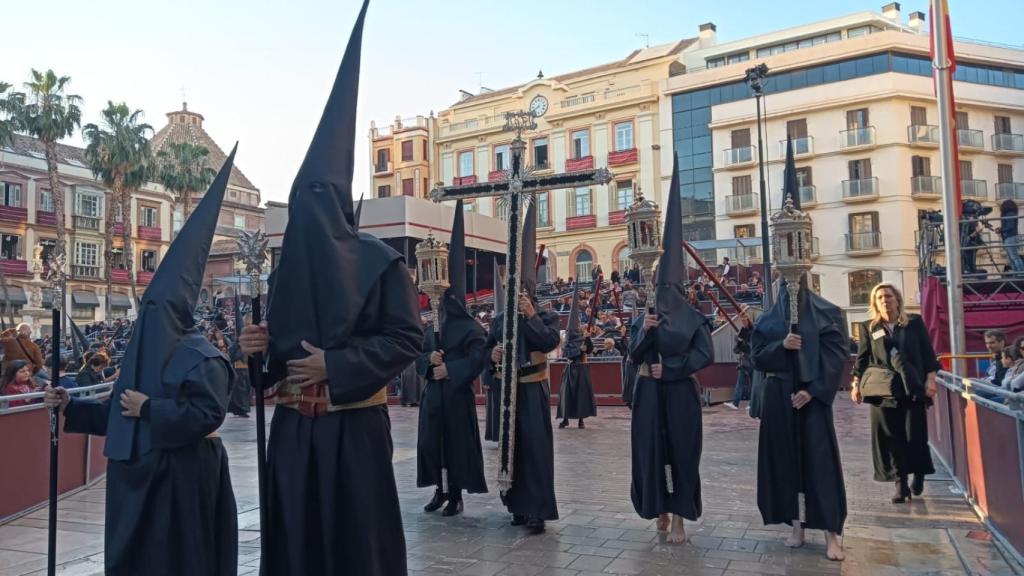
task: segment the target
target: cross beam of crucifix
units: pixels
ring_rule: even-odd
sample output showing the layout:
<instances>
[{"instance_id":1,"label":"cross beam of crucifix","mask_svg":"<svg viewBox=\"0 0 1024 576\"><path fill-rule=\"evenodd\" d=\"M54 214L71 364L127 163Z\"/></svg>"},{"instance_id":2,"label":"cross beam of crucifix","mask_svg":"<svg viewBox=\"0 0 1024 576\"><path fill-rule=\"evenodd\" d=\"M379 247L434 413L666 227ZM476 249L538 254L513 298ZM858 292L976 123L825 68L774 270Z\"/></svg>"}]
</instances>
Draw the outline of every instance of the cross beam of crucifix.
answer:
<instances>
[{"instance_id":1,"label":"cross beam of crucifix","mask_svg":"<svg viewBox=\"0 0 1024 576\"><path fill-rule=\"evenodd\" d=\"M516 404L520 355L518 348L518 303L521 290L522 215L524 202L532 202L536 193L554 190L607 184L613 179L612 173L606 168L542 175L536 174L538 167L525 164L525 141L522 137L523 132L536 129L535 117L530 111L506 112L505 131L515 132L516 136L510 146L511 162L501 181L440 187L431 191L430 198L436 202L500 196L508 207L508 236L506 260L506 280L505 301L500 305L504 315L501 336L504 352L500 368L501 389L500 394L501 412L498 483L502 493L506 493L512 487L515 438Z\"/></svg>"}]
</instances>

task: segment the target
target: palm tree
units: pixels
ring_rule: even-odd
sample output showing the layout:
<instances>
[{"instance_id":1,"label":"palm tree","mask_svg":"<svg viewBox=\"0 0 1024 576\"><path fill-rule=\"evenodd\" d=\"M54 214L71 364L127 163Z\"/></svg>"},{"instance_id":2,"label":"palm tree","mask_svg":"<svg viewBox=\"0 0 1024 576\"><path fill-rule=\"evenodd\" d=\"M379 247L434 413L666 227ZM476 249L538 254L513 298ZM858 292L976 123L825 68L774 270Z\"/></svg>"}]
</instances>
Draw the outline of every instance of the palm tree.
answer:
<instances>
[{"instance_id":1,"label":"palm tree","mask_svg":"<svg viewBox=\"0 0 1024 576\"><path fill-rule=\"evenodd\" d=\"M14 113L17 108L20 101L18 94L11 93L4 97L4 93L12 86L4 82L0 82L0 147L13 145L14 139L14 134L17 130L17 118Z\"/></svg>"},{"instance_id":2,"label":"palm tree","mask_svg":"<svg viewBox=\"0 0 1024 576\"><path fill-rule=\"evenodd\" d=\"M180 205L182 209L182 222L186 221L190 212L192 195L207 189L217 172L208 166L209 151L206 147L186 141L167 143L167 149L160 150L157 154L158 161L157 180L173 194L173 209L176 213Z\"/></svg>"},{"instance_id":3,"label":"palm tree","mask_svg":"<svg viewBox=\"0 0 1024 576\"><path fill-rule=\"evenodd\" d=\"M91 123L82 128L87 145L84 156L95 177L103 182L108 191L108 199L105 217L105 266L107 294L111 293L113 261L113 230L115 222L115 208L120 211L123 228L123 250L125 267L130 279L133 299L138 303L136 280L133 273L133 250L131 242L130 202L132 196L146 181L151 169L152 157L149 139L153 131L152 126L140 122L143 113L140 109L132 111L125 103L115 104L109 101L102 113L102 126ZM107 313L111 312L107 296Z\"/></svg>"},{"instance_id":4,"label":"palm tree","mask_svg":"<svg viewBox=\"0 0 1024 576\"><path fill-rule=\"evenodd\" d=\"M38 139L44 146L50 188L57 221L57 236L54 256L66 254L65 239L65 200L64 191L58 179L57 152L57 142L62 139L71 136L80 125L82 97L66 93L71 80L69 76L57 76L52 69L43 73L32 68L30 81L23 83L27 93L18 95L18 103L14 113L18 123L18 129Z\"/></svg>"}]
</instances>

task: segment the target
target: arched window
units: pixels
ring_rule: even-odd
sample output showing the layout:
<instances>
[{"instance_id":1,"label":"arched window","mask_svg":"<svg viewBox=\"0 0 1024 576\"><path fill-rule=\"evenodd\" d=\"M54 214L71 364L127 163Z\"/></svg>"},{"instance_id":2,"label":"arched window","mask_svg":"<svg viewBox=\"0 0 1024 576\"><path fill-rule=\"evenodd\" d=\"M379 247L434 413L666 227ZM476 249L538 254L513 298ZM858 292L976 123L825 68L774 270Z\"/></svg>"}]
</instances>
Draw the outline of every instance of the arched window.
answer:
<instances>
[{"instance_id":1,"label":"arched window","mask_svg":"<svg viewBox=\"0 0 1024 576\"><path fill-rule=\"evenodd\" d=\"M554 273L554 253L545 248L542 254L544 260L538 271L538 275L537 282L540 284L551 284L555 278Z\"/></svg>"},{"instance_id":2,"label":"arched window","mask_svg":"<svg viewBox=\"0 0 1024 576\"><path fill-rule=\"evenodd\" d=\"M594 265L593 256L588 250L582 250L577 254L574 266L576 282L591 282L591 274Z\"/></svg>"},{"instance_id":3,"label":"arched window","mask_svg":"<svg viewBox=\"0 0 1024 576\"><path fill-rule=\"evenodd\" d=\"M628 246L623 246L619 251L617 256L618 264L618 270L620 275L624 275L632 266L632 262L629 257L630 251Z\"/></svg>"}]
</instances>

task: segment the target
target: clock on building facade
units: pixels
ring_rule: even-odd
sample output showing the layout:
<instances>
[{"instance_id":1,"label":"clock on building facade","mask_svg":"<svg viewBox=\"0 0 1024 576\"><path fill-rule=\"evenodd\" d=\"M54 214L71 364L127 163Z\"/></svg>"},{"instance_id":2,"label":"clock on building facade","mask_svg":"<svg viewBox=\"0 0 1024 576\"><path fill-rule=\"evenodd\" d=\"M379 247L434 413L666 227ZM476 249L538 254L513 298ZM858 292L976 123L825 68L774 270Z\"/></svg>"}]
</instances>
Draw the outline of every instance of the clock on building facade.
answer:
<instances>
[{"instance_id":1,"label":"clock on building facade","mask_svg":"<svg viewBox=\"0 0 1024 576\"><path fill-rule=\"evenodd\" d=\"M548 111L548 100L544 96L538 95L531 100L529 108L535 117L541 117Z\"/></svg>"}]
</instances>

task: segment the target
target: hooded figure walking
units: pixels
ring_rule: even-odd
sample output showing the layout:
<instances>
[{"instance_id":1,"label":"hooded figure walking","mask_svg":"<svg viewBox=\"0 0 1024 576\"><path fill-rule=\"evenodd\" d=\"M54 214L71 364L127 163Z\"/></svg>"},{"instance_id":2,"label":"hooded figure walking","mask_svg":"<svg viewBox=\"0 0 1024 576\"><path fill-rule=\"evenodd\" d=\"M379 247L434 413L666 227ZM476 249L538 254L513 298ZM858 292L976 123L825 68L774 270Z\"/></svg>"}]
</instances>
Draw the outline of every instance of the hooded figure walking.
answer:
<instances>
[{"instance_id":1,"label":"hooded figure walking","mask_svg":"<svg viewBox=\"0 0 1024 576\"><path fill-rule=\"evenodd\" d=\"M710 326L706 318L688 302L684 285L682 219L677 175L679 170L673 170L663 237L663 249L656 276L655 305L635 320L631 328L629 353L637 371L633 399L631 435L632 453L632 502L637 513L644 519L658 518L658 531L669 531L667 542L680 543L686 540L684 519L695 521L701 515L702 507L699 467L702 449L702 422L701 399L694 373L712 363L714 355Z\"/></svg>"},{"instance_id":2,"label":"hooded figure walking","mask_svg":"<svg viewBox=\"0 0 1024 576\"><path fill-rule=\"evenodd\" d=\"M433 329L427 330L418 370L427 380L419 413L417 447L417 487L436 486L435 494L423 510L433 513L448 501L441 515L452 516L463 512L462 490L472 493L487 493L473 384L487 362L486 345L487 337L483 328L467 310L465 304L466 276L463 203L461 199L456 204L448 257L448 277L450 284L443 295L440 305L441 330L439 346ZM447 470L447 487L443 482L442 468Z\"/></svg>"},{"instance_id":3,"label":"hooded figure walking","mask_svg":"<svg viewBox=\"0 0 1024 576\"><path fill-rule=\"evenodd\" d=\"M548 378L547 354L560 344L560 325L557 313L539 307L536 298L536 203L530 203L525 218L522 236L521 271L522 292L518 301L517 311L520 316L518 326L519 377L516 392L515 442L513 468L515 472L514 481L510 489L502 495L502 501L513 516L512 525L526 525L531 532L537 534L545 531L545 521L558 519L554 482L553 434L550 409L550 390ZM503 351L501 337L504 315L503 311L492 320L485 353L490 355L491 364L501 366Z\"/></svg>"},{"instance_id":4,"label":"hooded figure walking","mask_svg":"<svg viewBox=\"0 0 1024 576\"><path fill-rule=\"evenodd\" d=\"M565 337L566 341L563 347L563 354L569 361L562 375L557 416L561 421L559 428L567 427L570 419L578 419L578 428L584 428L584 418L596 416L597 410L589 368L586 361L587 355L593 352L594 345L591 339L582 335L579 329L579 292L574 285L569 321Z\"/></svg>"},{"instance_id":5,"label":"hooded figure walking","mask_svg":"<svg viewBox=\"0 0 1024 576\"><path fill-rule=\"evenodd\" d=\"M485 367L480 375L482 385L486 394L485 415L485 441L498 442L500 437L499 427L500 423L500 391L501 381L496 376L495 366L486 361ZM495 310L504 299L504 291L498 263L495 260L493 268L494 304Z\"/></svg>"},{"instance_id":6,"label":"hooded figure walking","mask_svg":"<svg viewBox=\"0 0 1024 576\"><path fill-rule=\"evenodd\" d=\"M168 250L141 301L140 313L109 399L70 398L63 388L47 390L46 405L61 404L67 432L106 436L104 453L108 460L104 558L106 575L175 575L220 576L237 574L237 512L229 474L227 454L216 432L225 417L234 375L228 360L196 328L194 318L207 260L234 157L234 150Z\"/></svg>"},{"instance_id":7,"label":"hooded figure walking","mask_svg":"<svg viewBox=\"0 0 1024 576\"><path fill-rule=\"evenodd\" d=\"M266 378L276 402L267 450L269 496L267 557L262 558L262 574L269 576L309 574L358 574L362 576L400 576L406 574L406 550L392 461L392 448L386 386L420 354L424 334L416 307L416 293L402 256L374 237L356 230L351 185L353 170L361 37L367 6L364 2L318 128L291 190L288 221L277 268L272 272L266 325L245 327L241 339L245 354L269 353Z\"/></svg>"}]
</instances>

